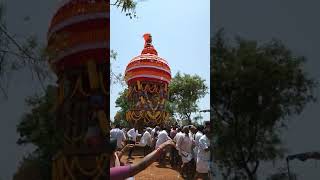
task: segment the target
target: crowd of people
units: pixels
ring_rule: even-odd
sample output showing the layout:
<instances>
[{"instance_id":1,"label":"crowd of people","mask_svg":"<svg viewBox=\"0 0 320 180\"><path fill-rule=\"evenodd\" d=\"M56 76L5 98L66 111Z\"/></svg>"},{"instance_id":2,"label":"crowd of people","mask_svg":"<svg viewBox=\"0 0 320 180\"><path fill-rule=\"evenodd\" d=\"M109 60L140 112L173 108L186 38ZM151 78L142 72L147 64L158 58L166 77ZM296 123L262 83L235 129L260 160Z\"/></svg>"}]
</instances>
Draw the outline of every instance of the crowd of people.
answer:
<instances>
[{"instance_id":1,"label":"crowd of people","mask_svg":"<svg viewBox=\"0 0 320 180\"><path fill-rule=\"evenodd\" d=\"M129 129L122 128L117 124L110 132L110 136L115 145L113 159L117 160L110 161L111 175L116 175L117 171L123 180L138 173L157 160L161 164L168 162L170 162L172 168L176 168L180 173L183 178L188 179L198 178L203 179L209 179L210 163L212 161L210 153L211 146L210 145L210 140L212 136L210 130L210 122L206 122L204 126L200 125L196 126L192 125L182 126L163 126L147 127L142 131L140 132L133 127ZM124 152L128 150L128 159L132 158L132 154L136 146L142 146L144 150L143 152L145 157L139 163L127 166L121 166L121 157ZM124 171L123 167L127 167L126 172ZM120 173L117 169L122 169ZM116 180L116 176L112 177Z\"/></svg>"}]
</instances>

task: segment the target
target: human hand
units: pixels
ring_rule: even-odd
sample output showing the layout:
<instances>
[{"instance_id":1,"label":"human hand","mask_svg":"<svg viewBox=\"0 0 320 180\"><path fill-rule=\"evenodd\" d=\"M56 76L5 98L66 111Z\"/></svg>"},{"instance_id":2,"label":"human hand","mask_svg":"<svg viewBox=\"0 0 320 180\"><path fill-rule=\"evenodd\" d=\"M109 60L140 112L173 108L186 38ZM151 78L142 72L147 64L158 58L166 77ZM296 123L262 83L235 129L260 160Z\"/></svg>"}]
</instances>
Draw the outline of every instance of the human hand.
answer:
<instances>
[{"instance_id":1,"label":"human hand","mask_svg":"<svg viewBox=\"0 0 320 180\"><path fill-rule=\"evenodd\" d=\"M127 149L131 149L136 145L132 144L128 144L124 147Z\"/></svg>"},{"instance_id":2,"label":"human hand","mask_svg":"<svg viewBox=\"0 0 320 180\"><path fill-rule=\"evenodd\" d=\"M121 151L123 152L128 151L128 150L133 148L134 146L134 144L127 144Z\"/></svg>"},{"instance_id":3,"label":"human hand","mask_svg":"<svg viewBox=\"0 0 320 180\"><path fill-rule=\"evenodd\" d=\"M159 148L164 148L168 146L175 146L175 142L174 144L173 140L169 140L159 146Z\"/></svg>"}]
</instances>

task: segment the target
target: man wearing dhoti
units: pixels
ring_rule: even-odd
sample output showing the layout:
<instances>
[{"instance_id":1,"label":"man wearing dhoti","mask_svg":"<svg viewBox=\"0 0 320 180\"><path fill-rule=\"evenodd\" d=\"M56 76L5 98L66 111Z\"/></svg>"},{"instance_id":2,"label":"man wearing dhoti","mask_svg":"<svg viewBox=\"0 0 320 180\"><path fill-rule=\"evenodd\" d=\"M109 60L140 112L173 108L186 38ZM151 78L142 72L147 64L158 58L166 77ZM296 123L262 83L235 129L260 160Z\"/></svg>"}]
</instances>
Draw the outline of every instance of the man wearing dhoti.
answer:
<instances>
[{"instance_id":1,"label":"man wearing dhoti","mask_svg":"<svg viewBox=\"0 0 320 180\"><path fill-rule=\"evenodd\" d=\"M124 142L126 139L126 137L124 133L120 128L120 125L118 124L116 124L115 128L113 128L110 132L110 138L113 138L117 140L117 150L119 150L123 148L124 146Z\"/></svg>"},{"instance_id":2,"label":"man wearing dhoti","mask_svg":"<svg viewBox=\"0 0 320 180\"><path fill-rule=\"evenodd\" d=\"M189 135L189 128L188 126L184 126L182 132L183 130L184 135L178 139L177 145L179 148L180 155L182 160L182 165L181 170L182 176L188 176L185 178L190 178L190 173L192 173L192 165L193 153L192 151L193 147L193 143L194 143L192 139Z\"/></svg>"},{"instance_id":3,"label":"man wearing dhoti","mask_svg":"<svg viewBox=\"0 0 320 180\"><path fill-rule=\"evenodd\" d=\"M141 138L140 142L144 147L144 156L145 156L150 152L152 144L152 140L151 135L150 133L152 129L148 127Z\"/></svg>"},{"instance_id":4,"label":"man wearing dhoti","mask_svg":"<svg viewBox=\"0 0 320 180\"><path fill-rule=\"evenodd\" d=\"M131 128L127 133L129 141L128 140L128 144L132 144L135 145L136 141L136 140L138 133L135 129L136 128ZM128 156L128 158L132 158L132 155L133 149L134 148L130 149Z\"/></svg>"},{"instance_id":5,"label":"man wearing dhoti","mask_svg":"<svg viewBox=\"0 0 320 180\"><path fill-rule=\"evenodd\" d=\"M197 158L198 151L199 147L199 141L200 139L203 135L204 126L202 125L198 125L196 134L195 135L195 147L194 147L195 161Z\"/></svg>"},{"instance_id":6,"label":"man wearing dhoti","mask_svg":"<svg viewBox=\"0 0 320 180\"><path fill-rule=\"evenodd\" d=\"M209 137L210 129L205 129L203 132L204 135L199 139L198 147L198 151L196 163L196 172L197 170L198 177L202 177L203 179L207 179L209 180L209 176L210 160L210 137L211 139L210 135Z\"/></svg>"},{"instance_id":7,"label":"man wearing dhoti","mask_svg":"<svg viewBox=\"0 0 320 180\"><path fill-rule=\"evenodd\" d=\"M166 128L161 128L163 129L159 132L158 137L158 139L157 139L155 148L157 149L160 145L164 143L168 140L172 140L171 139L168 135L167 130L166 132ZM166 151L162 153L161 154L159 158L159 162L162 163L165 159Z\"/></svg>"}]
</instances>

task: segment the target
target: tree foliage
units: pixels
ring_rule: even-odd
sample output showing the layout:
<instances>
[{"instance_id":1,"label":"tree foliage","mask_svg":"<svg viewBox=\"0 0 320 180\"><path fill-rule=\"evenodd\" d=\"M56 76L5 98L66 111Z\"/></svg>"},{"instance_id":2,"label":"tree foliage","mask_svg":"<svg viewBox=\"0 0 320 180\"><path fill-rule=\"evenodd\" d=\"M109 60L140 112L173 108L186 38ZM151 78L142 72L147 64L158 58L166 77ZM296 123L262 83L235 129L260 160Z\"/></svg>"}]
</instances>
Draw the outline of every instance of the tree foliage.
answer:
<instances>
[{"instance_id":1,"label":"tree foliage","mask_svg":"<svg viewBox=\"0 0 320 180\"><path fill-rule=\"evenodd\" d=\"M117 108L120 108L120 110L118 110L116 116L114 117L114 121L122 126L127 127L129 125L127 121L126 120L126 113L129 109L130 108L130 104L127 97L128 91L128 89L126 88L121 92L120 92L118 97L117 98L115 102Z\"/></svg>"},{"instance_id":2,"label":"tree foliage","mask_svg":"<svg viewBox=\"0 0 320 180\"><path fill-rule=\"evenodd\" d=\"M113 63L116 62L117 56L117 52L116 52L113 50L111 50L110 53L110 84L113 85L111 84L116 84L118 83L122 85L124 84L124 79L122 74L121 73L117 74L115 72L113 68L112 67Z\"/></svg>"},{"instance_id":3,"label":"tree foliage","mask_svg":"<svg viewBox=\"0 0 320 180\"><path fill-rule=\"evenodd\" d=\"M125 13L126 16L130 17L130 19L135 18L137 17L135 9L136 9L137 2L132 0L114 0L116 1L112 1L111 4L112 6L116 6L119 9L121 9L121 12Z\"/></svg>"},{"instance_id":4,"label":"tree foliage","mask_svg":"<svg viewBox=\"0 0 320 180\"><path fill-rule=\"evenodd\" d=\"M21 120L17 126L17 131L20 136L17 142L19 145L30 144L34 145L36 148L34 152L32 153L33 159L37 158L40 165L42 174L45 179L50 179L51 165L51 160L55 153L62 147L63 139L62 132L55 128L55 115L53 110L56 96L55 95L55 87L49 86L46 91L46 94L42 96L34 96L26 99L27 106L30 107L30 111L24 114Z\"/></svg>"},{"instance_id":5,"label":"tree foliage","mask_svg":"<svg viewBox=\"0 0 320 180\"><path fill-rule=\"evenodd\" d=\"M1 95L7 98L7 91L10 81L10 77L13 73L26 68L31 71L32 78L36 78L44 89L44 81L50 77L49 69L46 63L47 57L48 55L46 49L41 46L38 41L36 37L32 35L24 36L24 38L18 38L17 35L9 31L6 25L5 14L5 8L2 2L0 2L0 87Z\"/></svg>"},{"instance_id":6,"label":"tree foliage","mask_svg":"<svg viewBox=\"0 0 320 180\"><path fill-rule=\"evenodd\" d=\"M217 139L215 146L215 154L218 164L226 171L245 173L249 179L255 179L257 170L261 161L269 161L282 157L284 151L280 137L281 130L289 121L291 116L300 114L309 102L315 101L313 91L317 84L314 80L309 77L303 70L303 65L306 60L304 57L296 56L279 41L275 40L262 44L240 38L236 38L233 44L227 41L221 29L216 35L211 48L213 66L212 73L212 91L214 122Z\"/></svg>"},{"instance_id":7,"label":"tree foliage","mask_svg":"<svg viewBox=\"0 0 320 180\"><path fill-rule=\"evenodd\" d=\"M182 74L179 72L173 77L171 82L169 86L169 102L173 112L178 116L180 120L184 120L191 124L191 115L199 110L197 102L208 93L208 88L205 83L205 80L200 77L201 76L196 75Z\"/></svg>"}]
</instances>

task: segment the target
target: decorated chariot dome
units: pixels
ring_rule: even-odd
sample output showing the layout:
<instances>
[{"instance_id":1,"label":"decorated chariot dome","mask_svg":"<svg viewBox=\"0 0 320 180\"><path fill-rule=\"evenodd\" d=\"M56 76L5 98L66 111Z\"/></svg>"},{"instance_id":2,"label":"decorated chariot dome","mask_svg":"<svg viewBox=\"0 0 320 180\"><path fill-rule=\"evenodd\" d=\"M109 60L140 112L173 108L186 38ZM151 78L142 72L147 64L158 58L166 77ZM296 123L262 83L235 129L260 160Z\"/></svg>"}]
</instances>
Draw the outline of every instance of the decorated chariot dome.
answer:
<instances>
[{"instance_id":1,"label":"decorated chariot dome","mask_svg":"<svg viewBox=\"0 0 320 180\"><path fill-rule=\"evenodd\" d=\"M108 14L109 8L108 1L104 0L69 0L67 1L62 1L59 6L51 21L47 35L48 43L48 50L51 55L49 61L52 68L56 71L67 68L77 67L83 65L89 60L94 60L97 62L103 63L109 56L109 48L108 44L109 40L109 31L106 31L106 28L109 29L109 12Z\"/></svg>"},{"instance_id":2,"label":"decorated chariot dome","mask_svg":"<svg viewBox=\"0 0 320 180\"><path fill-rule=\"evenodd\" d=\"M171 71L169 66L166 60L158 56L158 53L152 44L152 35L148 33L143 35L145 42L144 47L140 55L132 59L128 64L125 71L125 79L128 86L128 100L131 108L126 114L126 118L130 124L134 125L136 128L140 128L144 126L150 126L159 125L166 122L169 116L169 113L165 111L165 103L168 97L168 86L171 80Z\"/></svg>"},{"instance_id":3,"label":"decorated chariot dome","mask_svg":"<svg viewBox=\"0 0 320 180\"><path fill-rule=\"evenodd\" d=\"M166 60L158 56L158 54L155 48L153 47L152 42L152 37L149 33L144 35L145 43L144 48L141 53L142 54L132 59L127 66L125 73L125 76L127 84L129 85L138 81L153 81L161 83L168 85L171 79L171 73L170 68Z\"/></svg>"}]
</instances>

